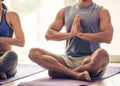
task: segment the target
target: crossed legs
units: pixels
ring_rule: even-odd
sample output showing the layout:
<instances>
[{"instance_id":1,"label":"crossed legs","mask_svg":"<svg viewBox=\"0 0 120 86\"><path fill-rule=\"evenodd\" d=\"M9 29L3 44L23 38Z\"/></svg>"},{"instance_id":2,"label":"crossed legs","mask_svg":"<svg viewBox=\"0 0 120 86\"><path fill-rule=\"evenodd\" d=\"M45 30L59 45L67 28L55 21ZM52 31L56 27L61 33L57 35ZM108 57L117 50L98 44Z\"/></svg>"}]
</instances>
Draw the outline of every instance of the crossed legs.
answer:
<instances>
[{"instance_id":1,"label":"crossed legs","mask_svg":"<svg viewBox=\"0 0 120 86\"><path fill-rule=\"evenodd\" d=\"M102 48L96 50L92 55L87 57L80 66L72 70L73 69L69 69L64 61L61 57L61 56L56 55L42 49L38 48L33 48L30 50L29 57L33 62L34 62L43 67L48 69L49 71L49 76L55 78L63 78L68 77L81 80L89 80L87 81L91 80L90 76L93 77L97 77L101 71L103 71L106 67L109 62L109 58L107 53L104 49L100 49Z\"/></svg>"},{"instance_id":2,"label":"crossed legs","mask_svg":"<svg viewBox=\"0 0 120 86\"><path fill-rule=\"evenodd\" d=\"M87 81L91 80L91 79L88 72L86 71L81 72L77 72L73 70L69 69L64 61L61 56L56 55L42 49L34 48L33 47L30 51L29 56L30 59L34 62L43 67L48 69L49 71L50 78L51 77L56 78L54 77L58 75L55 74L54 76L54 73L58 73L59 76L63 77L67 76L75 79L84 80L89 80ZM60 74L62 75L59 75Z\"/></svg>"},{"instance_id":3,"label":"crossed legs","mask_svg":"<svg viewBox=\"0 0 120 86\"><path fill-rule=\"evenodd\" d=\"M100 48L98 49L90 56L85 59L84 60L82 64L78 67L74 69L74 71L81 72L87 70L85 71L89 71L90 75L92 78L99 77L100 76L101 78L100 74L101 75L103 71L105 71L107 64L108 66L109 60L109 55L108 54L104 49Z\"/></svg>"},{"instance_id":4,"label":"crossed legs","mask_svg":"<svg viewBox=\"0 0 120 86\"><path fill-rule=\"evenodd\" d=\"M6 79L10 77L13 77L16 73L16 67L18 63L18 59L17 54L13 51L10 50L8 51L1 56L0 59L0 78L2 79Z\"/></svg>"}]
</instances>

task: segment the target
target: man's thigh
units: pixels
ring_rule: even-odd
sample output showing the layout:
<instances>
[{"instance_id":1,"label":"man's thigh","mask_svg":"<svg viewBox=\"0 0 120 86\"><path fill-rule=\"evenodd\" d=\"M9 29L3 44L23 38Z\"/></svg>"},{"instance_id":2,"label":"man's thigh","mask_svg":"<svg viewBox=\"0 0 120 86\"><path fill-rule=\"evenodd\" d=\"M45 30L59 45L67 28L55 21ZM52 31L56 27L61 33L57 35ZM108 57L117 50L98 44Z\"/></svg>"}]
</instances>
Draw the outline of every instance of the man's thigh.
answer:
<instances>
[{"instance_id":1,"label":"man's thigh","mask_svg":"<svg viewBox=\"0 0 120 86\"><path fill-rule=\"evenodd\" d=\"M39 48L32 48L30 52L30 53L34 53L31 55L35 56L37 51L37 53L39 53L38 57L39 56L41 55L42 58L42 55L50 56L52 58L54 58L59 62L64 65L66 65L61 55L58 55L46 50Z\"/></svg>"}]
</instances>

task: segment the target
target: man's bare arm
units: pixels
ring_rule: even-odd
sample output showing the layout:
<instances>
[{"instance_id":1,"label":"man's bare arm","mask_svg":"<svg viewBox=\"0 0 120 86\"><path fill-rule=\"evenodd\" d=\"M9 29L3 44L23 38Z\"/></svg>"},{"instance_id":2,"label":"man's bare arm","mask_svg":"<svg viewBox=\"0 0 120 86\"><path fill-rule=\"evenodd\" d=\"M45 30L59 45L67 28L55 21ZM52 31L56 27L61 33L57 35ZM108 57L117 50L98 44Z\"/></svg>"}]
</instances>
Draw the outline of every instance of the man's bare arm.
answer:
<instances>
[{"instance_id":1,"label":"man's bare arm","mask_svg":"<svg viewBox=\"0 0 120 86\"><path fill-rule=\"evenodd\" d=\"M61 41L64 40L68 39L72 37L71 33L66 33L60 32L62 29L64 25L64 14L65 8L62 8L58 13L54 21L49 27L48 31L47 31L45 36L47 40Z\"/></svg>"},{"instance_id":2,"label":"man's bare arm","mask_svg":"<svg viewBox=\"0 0 120 86\"><path fill-rule=\"evenodd\" d=\"M99 14L100 18L100 29L101 31L97 33L84 33L80 32L77 36L82 39L88 41L102 43L110 43L112 39L113 35L113 27L111 23L111 20L110 15L108 11L109 10L107 10L103 8L100 10L100 16Z\"/></svg>"}]
</instances>

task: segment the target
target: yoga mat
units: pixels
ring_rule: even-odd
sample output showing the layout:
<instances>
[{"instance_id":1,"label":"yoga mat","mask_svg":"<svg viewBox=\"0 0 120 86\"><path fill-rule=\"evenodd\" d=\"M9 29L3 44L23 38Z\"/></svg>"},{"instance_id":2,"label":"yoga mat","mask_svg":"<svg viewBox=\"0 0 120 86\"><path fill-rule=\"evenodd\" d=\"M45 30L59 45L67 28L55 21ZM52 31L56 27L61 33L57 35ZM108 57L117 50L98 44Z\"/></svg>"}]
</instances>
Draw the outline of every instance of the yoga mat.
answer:
<instances>
[{"instance_id":1,"label":"yoga mat","mask_svg":"<svg viewBox=\"0 0 120 86\"><path fill-rule=\"evenodd\" d=\"M41 79L33 80L35 81L23 82L19 83L18 86L84 86L92 84L96 82L110 77L119 73L120 73L120 67L114 67L108 66L106 70L106 72L104 76L100 79L95 79L89 82L85 81L76 80L66 79L55 79L48 77L46 77Z\"/></svg>"},{"instance_id":2,"label":"yoga mat","mask_svg":"<svg viewBox=\"0 0 120 86\"><path fill-rule=\"evenodd\" d=\"M13 81L27 77L41 72L45 70L46 69L44 69L37 65L33 64L18 64L17 67L17 72L15 76L7 79L8 80L0 80L0 85L8 83Z\"/></svg>"}]
</instances>

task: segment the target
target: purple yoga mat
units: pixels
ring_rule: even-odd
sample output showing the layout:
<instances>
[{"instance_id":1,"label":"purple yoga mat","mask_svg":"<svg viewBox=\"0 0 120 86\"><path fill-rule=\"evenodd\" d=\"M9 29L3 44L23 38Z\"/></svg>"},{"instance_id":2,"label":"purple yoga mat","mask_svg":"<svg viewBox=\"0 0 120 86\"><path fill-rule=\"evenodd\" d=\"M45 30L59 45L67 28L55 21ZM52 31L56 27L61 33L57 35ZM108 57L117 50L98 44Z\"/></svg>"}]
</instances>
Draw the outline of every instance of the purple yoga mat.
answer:
<instances>
[{"instance_id":1,"label":"purple yoga mat","mask_svg":"<svg viewBox=\"0 0 120 86\"><path fill-rule=\"evenodd\" d=\"M32 75L35 74L39 73L45 70L46 69L44 69L37 65L33 64L18 64L17 67L17 73L14 77L10 78L9 78L6 80L0 80L0 85L8 83L13 81L27 77Z\"/></svg>"},{"instance_id":2,"label":"purple yoga mat","mask_svg":"<svg viewBox=\"0 0 120 86\"><path fill-rule=\"evenodd\" d=\"M41 79L33 80L35 81L23 82L19 83L18 86L84 86L89 85L96 82L110 77L119 73L120 73L120 67L116 67L108 66L106 70L106 72L104 76L100 79L95 79L89 82L85 81L74 80L68 79L53 79L49 77L46 77Z\"/></svg>"}]
</instances>

